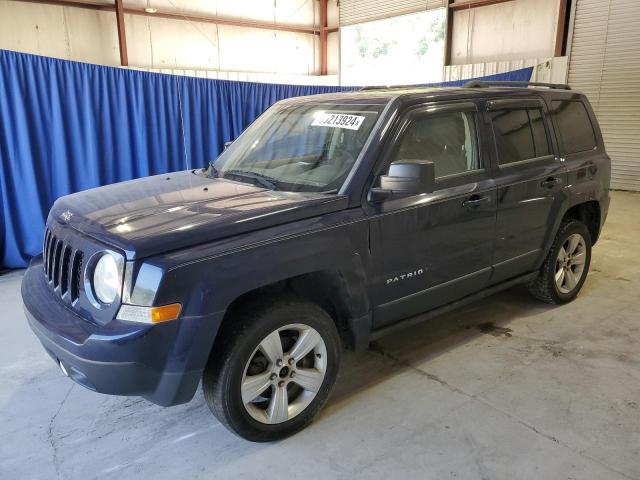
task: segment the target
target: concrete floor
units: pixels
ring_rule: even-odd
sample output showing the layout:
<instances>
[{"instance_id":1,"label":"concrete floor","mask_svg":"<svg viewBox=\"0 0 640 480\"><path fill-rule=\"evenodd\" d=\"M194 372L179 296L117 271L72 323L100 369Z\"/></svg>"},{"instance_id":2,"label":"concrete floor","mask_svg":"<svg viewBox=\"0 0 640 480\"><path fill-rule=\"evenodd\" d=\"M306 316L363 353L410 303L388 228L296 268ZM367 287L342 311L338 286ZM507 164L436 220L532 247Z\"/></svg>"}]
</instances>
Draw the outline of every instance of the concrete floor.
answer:
<instances>
[{"instance_id":1,"label":"concrete floor","mask_svg":"<svg viewBox=\"0 0 640 480\"><path fill-rule=\"evenodd\" d=\"M579 299L569 305L554 308L535 301L517 288L377 342L369 351L358 355L347 354L337 387L326 409L308 429L291 438L274 444L251 444L230 434L210 414L200 393L187 405L164 409L137 398L109 397L87 391L65 378L39 345L25 321L19 296L20 272L0 276L0 304L4 310L0 354L0 479L30 479L151 478L155 479L228 478L272 478L278 474L293 478L576 479L640 479L640 297L640 194L614 193L610 215L601 239L594 251L591 272Z\"/></svg>"}]
</instances>

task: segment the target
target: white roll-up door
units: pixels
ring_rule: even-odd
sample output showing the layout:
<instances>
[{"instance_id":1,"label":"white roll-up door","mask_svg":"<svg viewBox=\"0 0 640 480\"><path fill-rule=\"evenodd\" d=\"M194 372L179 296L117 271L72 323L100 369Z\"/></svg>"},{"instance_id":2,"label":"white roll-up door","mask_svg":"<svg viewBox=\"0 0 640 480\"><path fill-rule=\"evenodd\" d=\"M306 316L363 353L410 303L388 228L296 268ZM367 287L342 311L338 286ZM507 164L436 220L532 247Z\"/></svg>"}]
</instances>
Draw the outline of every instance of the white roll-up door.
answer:
<instances>
[{"instance_id":1,"label":"white roll-up door","mask_svg":"<svg viewBox=\"0 0 640 480\"><path fill-rule=\"evenodd\" d=\"M570 53L568 81L572 88L583 91L588 97L597 115L603 134L607 151L612 158L612 188L640 191L640 0L577 0Z\"/></svg>"},{"instance_id":2,"label":"white roll-up door","mask_svg":"<svg viewBox=\"0 0 640 480\"><path fill-rule=\"evenodd\" d=\"M355 24L417 12L440 8L446 5L446 0L344 0L340 0L339 5L339 18L341 26Z\"/></svg>"}]
</instances>

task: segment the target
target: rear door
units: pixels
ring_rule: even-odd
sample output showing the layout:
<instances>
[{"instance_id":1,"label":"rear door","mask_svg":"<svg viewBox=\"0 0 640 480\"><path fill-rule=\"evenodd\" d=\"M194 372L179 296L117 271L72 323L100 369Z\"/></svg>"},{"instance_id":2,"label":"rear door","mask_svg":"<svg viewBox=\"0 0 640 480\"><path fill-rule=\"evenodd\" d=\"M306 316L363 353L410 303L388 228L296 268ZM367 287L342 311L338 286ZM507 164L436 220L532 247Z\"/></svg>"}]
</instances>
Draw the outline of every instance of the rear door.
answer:
<instances>
[{"instance_id":1,"label":"rear door","mask_svg":"<svg viewBox=\"0 0 640 480\"><path fill-rule=\"evenodd\" d=\"M496 242L491 283L498 283L535 269L544 254L546 243L566 198L567 177L564 165L558 155L546 105L541 99L529 97L525 99L491 100L486 103L486 115L493 133L494 177L497 188Z\"/></svg>"}]
</instances>

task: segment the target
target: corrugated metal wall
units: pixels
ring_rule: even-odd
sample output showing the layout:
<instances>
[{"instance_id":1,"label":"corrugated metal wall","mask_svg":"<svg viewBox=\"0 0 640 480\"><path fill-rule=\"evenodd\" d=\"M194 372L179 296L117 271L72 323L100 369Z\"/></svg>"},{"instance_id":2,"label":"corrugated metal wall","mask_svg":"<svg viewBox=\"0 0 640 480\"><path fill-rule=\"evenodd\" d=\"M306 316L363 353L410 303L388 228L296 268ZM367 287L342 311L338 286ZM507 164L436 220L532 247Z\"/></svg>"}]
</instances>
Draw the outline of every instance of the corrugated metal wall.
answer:
<instances>
[{"instance_id":1,"label":"corrugated metal wall","mask_svg":"<svg viewBox=\"0 0 640 480\"><path fill-rule=\"evenodd\" d=\"M607 150L612 158L612 188L640 191L640 0L577 0L570 54L568 81L571 86L586 93L596 111L603 134Z\"/></svg>"},{"instance_id":2,"label":"corrugated metal wall","mask_svg":"<svg viewBox=\"0 0 640 480\"><path fill-rule=\"evenodd\" d=\"M339 21L341 26L366 22L379 19L386 18L444 7L447 3L446 0L340 0L340 6Z\"/></svg>"},{"instance_id":3,"label":"corrugated metal wall","mask_svg":"<svg viewBox=\"0 0 640 480\"><path fill-rule=\"evenodd\" d=\"M554 83L566 83L567 79L567 57L550 57L548 58L540 58L489 62L459 65L452 65L444 67L443 81L452 81L479 77L512 71L528 67L534 67L532 72L531 81Z\"/></svg>"},{"instance_id":4,"label":"corrugated metal wall","mask_svg":"<svg viewBox=\"0 0 640 480\"><path fill-rule=\"evenodd\" d=\"M517 0L475 8L458 10L453 13L453 27L451 47L451 61L453 65L498 61L552 57L555 52L555 41L559 0Z\"/></svg>"}]
</instances>

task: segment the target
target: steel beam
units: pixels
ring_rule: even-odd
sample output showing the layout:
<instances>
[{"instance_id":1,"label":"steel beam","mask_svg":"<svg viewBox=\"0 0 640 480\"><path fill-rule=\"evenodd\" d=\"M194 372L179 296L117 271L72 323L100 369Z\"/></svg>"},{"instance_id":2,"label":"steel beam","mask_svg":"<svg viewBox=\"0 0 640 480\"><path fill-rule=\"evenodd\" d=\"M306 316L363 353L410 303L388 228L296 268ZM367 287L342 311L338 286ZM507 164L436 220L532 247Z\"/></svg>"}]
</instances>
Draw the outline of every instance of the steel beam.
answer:
<instances>
[{"instance_id":1,"label":"steel beam","mask_svg":"<svg viewBox=\"0 0 640 480\"><path fill-rule=\"evenodd\" d=\"M453 4L453 0L447 0L447 4L449 8L447 8L446 17L446 25L445 48L445 56L444 65L446 66L451 65L452 44L453 32L453 23L454 11L449 7Z\"/></svg>"},{"instance_id":2,"label":"steel beam","mask_svg":"<svg viewBox=\"0 0 640 480\"><path fill-rule=\"evenodd\" d=\"M117 26L119 47L120 59L122 66L128 66L128 57L126 37L126 32L124 20L124 9L123 5L122 0L115 0L115 7Z\"/></svg>"},{"instance_id":3,"label":"steel beam","mask_svg":"<svg viewBox=\"0 0 640 480\"><path fill-rule=\"evenodd\" d=\"M101 11L108 11L115 12L115 6L113 5L93 3L81 1L69 0L15 0L17 1L21 1L25 3L30 3L47 4L66 7L72 7L96 10Z\"/></svg>"},{"instance_id":4,"label":"steel beam","mask_svg":"<svg viewBox=\"0 0 640 480\"><path fill-rule=\"evenodd\" d=\"M569 23L571 4L570 0L560 0L557 23L555 43L554 56L558 57L565 55L566 51L567 33Z\"/></svg>"},{"instance_id":5,"label":"steel beam","mask_svg":"<svg viewBox=\"0 0 640 480\"><path fill-rule=\"evenodd\" d=\"M327 20L328 0L320 0L320 71L320 75L327 75L328 70L327 63L327 59L328 27Z\"/></svg>"},{"instance_id":6,"label":"steel beam","mask_svg":"<svg viewBox=\"0 0 640 480\"><path fill-rule=\"evenodd\" d=\"M461 10L480 7L509 2L513 1L515 0L468 0L463 2L450 3L447 7L451 10Z\"/></svg>"}]
</instances>

